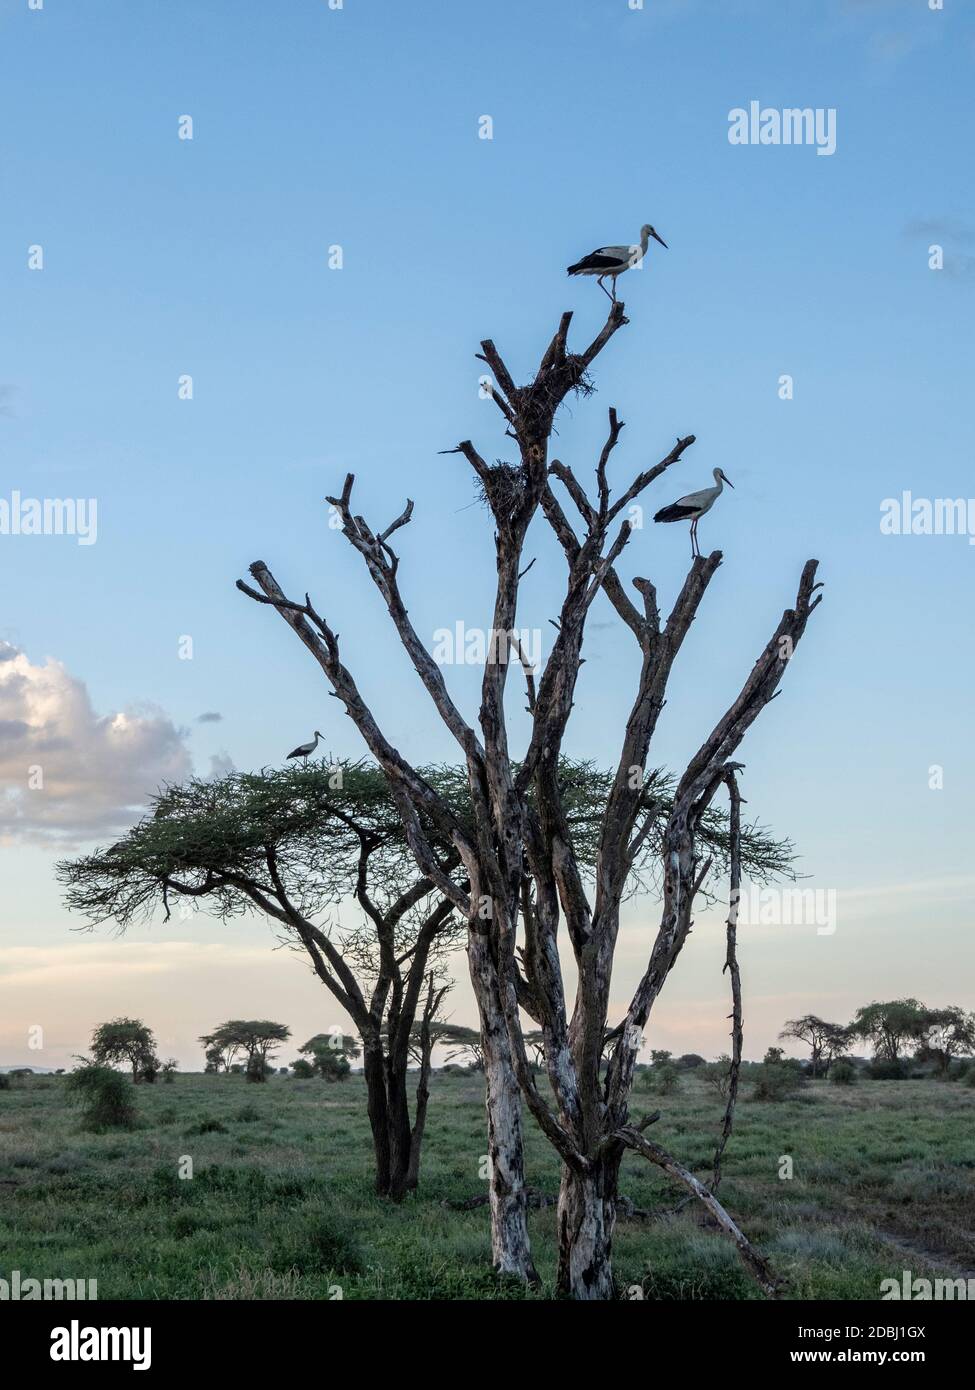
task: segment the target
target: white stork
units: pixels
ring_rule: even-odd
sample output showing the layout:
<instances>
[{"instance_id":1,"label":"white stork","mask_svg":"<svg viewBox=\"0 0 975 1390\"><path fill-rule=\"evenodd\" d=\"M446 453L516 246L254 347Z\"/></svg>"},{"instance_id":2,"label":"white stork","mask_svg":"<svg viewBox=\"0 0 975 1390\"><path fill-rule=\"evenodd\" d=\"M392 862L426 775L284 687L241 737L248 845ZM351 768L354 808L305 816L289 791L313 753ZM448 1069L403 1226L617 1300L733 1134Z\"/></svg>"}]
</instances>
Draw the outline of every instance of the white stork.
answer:
<instances>
[{"instance_id":1,"label":"white stork","mask_svg":"<svg viewBox=\"0 0 975 1390\"><path fill-rule=\"evenodd\" d=\"M300 757L307 763L308 757L315 752L319 741L322 736L319 731L315 730L315 740L298 746L287 755L287 759L296 759Z\"/></svg>"},{"instance_id":2,"label":"white stork","mask_svg":"<svg viewBox=\"0 0 975 1390\"><path fill-rule=\"evenodd\" d=\"M733 488L734 486L720 468L714 468L715 486L697 491L680 498L674 503L658 511L652 519L656 522L673 522L687 519L691 520L690 532L692 547L692 556L699 556L700 552L697 542L697 525L700 518L709 511L722 491L724 482Z\"/></svg>"},{"instance_id":3,"label":"white stork","mask_svg":"<svg viewBox=\"0 0 975 1390\"><path fill-rule=\"evenodd\" d=\"M649 240L651 236L667 249L667 245L651 225L645 224L641 229L641 238L639 246L614 245L599 248L567 268L568 275L595 275L600 288L611 298L612 302L616 302L615 286L618 275L641 262L648 249ZM603 281L606 277L612 280L612 294L606 290Z\"/></svg>"}]
</instances>

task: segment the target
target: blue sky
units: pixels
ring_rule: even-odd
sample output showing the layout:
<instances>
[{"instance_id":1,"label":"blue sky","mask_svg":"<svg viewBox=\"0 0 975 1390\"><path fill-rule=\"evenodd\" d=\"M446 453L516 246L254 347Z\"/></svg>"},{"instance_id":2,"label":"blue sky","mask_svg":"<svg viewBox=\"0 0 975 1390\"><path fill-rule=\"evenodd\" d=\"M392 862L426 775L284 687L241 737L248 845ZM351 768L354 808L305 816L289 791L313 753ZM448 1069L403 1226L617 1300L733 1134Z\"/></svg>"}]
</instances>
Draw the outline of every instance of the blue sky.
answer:
<instances>
[{"instance_id":1,"label":"blue sky","mask_svg":"<svg viewBox=\"0 0 975 1390\"><path fill-rule=\"evenodd\" d=\"M619 283L631 322L598 361L595 396L562 412L555 451L582 474L595 462L611 404L627 423L611 472L619 487L688 432L699 441L647 497L649 512L725 470L736 485L701 524L701 543L726 555L676 673L654 760L675 765L693 751L746 674L813 554L828 588L781 695L743 749L749 811L796 839L809 885L838 891L838 932L758 927L744 947L755 1024L746 1049L760 1052L784 1016L810 1008L842 1018L871 996L908 993L973 1007L969 789L972 784L970 607L975 550L964 536L881 536L880 503L886 496L967 497L973 492L970 396L975 217L971 202L973 12L957 0L855 0L787 4L536 0L531 4L325 2L62 0L0 3L3 331L0 495L97 498L98 543L80 547L72 537L0 535L1 633L33 675L52 659L65 673L44 698L73 706L64 756L83 769L66 833L83 834L87 805L140 795L139 776L228 756L241 769L274 762L318 726L334 754L357 754L362 746L285 625L234 591L251 560L265 558L287 589L310 593L342 635L345 657L402 751L423 761L454 754L394 644L358 558L329 526L323 500L353 470L364 515L385 523L413 496L415 521L399 535L403 584L418 631L486 623L493 556L490 529L461 459L437 454L469 435L488 458L511 456L494 406L478 397L477 341L493 336L518 377L531 373L562 309L573 308L576 343L598 329L607 303L591 281L567 281L564 267L600 243L633 241L649 220L669 244ZM188 1064L217 997L233 1013L264 1007L263 925L138 931L123 944L74 936L51 879L53 823L14 826L5 846L0 1062L23 1060L24 1018L49 1017L52 1049L79 1050L100 1009L152 1011ZM635 678L633 642L596 611L570 751L610 762ZM699 933L661 1003L658 1045L723 1047L718 934ZM755 100L767 107L836 108L837 150L728 144L728 112ZM650 576L671 599L687 567L686 527L637 531L621 569ZM545 628L558 603L561 558L539 527L520 622ZM276 1007L320 1031L321 991L291 960L276 970ZM139 723L143 761L118 768L103 721L120 710ZM621 999L645 948L648 917L633 905L617 974ZM20 753L0 741L5 796L23 798ZM456 667L449 681L473 712L477 671ZM929 245L944 246L944 270L929 270ZM193 401L177 399L180 375L193 375ZM44 270L26 268L31 245L43 245ZM193 141L177 139L180 116L193 116ZM794 377L794 399L778 398L781 375ZM942 790L928 788L931 765L944 767ZM193 636L193 660L178 659L182 635ZM461 984L455 1016L471 1013Z\"/></svg>"}]
</instances>

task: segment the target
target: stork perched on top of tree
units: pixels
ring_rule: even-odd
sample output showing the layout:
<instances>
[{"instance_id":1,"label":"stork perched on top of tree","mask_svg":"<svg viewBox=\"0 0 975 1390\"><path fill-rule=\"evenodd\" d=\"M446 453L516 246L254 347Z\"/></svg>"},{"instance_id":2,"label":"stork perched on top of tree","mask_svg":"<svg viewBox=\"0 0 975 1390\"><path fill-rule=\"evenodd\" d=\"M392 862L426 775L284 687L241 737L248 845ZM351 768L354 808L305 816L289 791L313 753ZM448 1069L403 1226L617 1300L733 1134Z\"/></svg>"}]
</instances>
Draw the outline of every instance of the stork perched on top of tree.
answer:
<instances>
[{"instance_id":1,"label":"stork perched on top of tree","mask_svg":"<svg viewBox=\"0 0 975 1390\"><path fill-rule=\"evenodd\" d=\"M633 266L641 263L648 250L649 238L652 237L667 249L667 245L651 225L645 224L641 229L641 239L639 245L615 245L598 248L567 269L568 275L595 275L601 289L616 303L616 279L622 273ZM603 280L610 277L612 284L612 293L606 290Z\"/></svg>"},{"instance_id":2,"label":"stork perched on top of tree","mask_svg":"<svg viewBox=\"0 0 975 1390\"><path fill-rule=\"evenodd\" d=\"M317 747L319 740L323 737L318 730L314 730L315 736L314 740L298 746L287 755L287 759L296 759L300 757L306 763L309 756L314 753Z\"/></svg>"},{"instance_id":3,"label":"stork perched on top of tree","mask_svg":"<svg viewBox=\"0 0 975 1390\"><path fill-rule=\"evenodd\" d=\"M657 522L673 522L683 520L691 520L690 530L692 547L692 556L701 555L697 542L697 525L700 518L711 508L723 489L723 484L727 483L730 487L734 486L720 468L714 468L715 486L703 489L687 495L655 513L653 520Z\"/></svg>"}]
</instances>

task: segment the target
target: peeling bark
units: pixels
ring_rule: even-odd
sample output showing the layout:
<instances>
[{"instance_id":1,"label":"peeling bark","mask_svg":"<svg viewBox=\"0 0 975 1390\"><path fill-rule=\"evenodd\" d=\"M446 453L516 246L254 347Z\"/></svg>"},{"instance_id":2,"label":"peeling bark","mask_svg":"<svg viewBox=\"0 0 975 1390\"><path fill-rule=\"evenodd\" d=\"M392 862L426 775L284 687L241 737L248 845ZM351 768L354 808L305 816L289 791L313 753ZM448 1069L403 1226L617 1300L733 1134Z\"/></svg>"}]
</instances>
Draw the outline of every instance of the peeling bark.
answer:
<instances>
[{"instance_id":1,"label":"peeling bark","mask_svg":"<svg viewBox=\"0 0 975 1390\"><path fill-rule=\"evenodd\" d=\"M521 1096L512 1061L505 1022L498 1001L498 987L487 936L473 929L469 936L468 960L480 1014L486 1087L492 1262L496 1270L537 1284L538 1278L532 1259L527 1220L528 1203L524 1167Z\"/></svg>"},{"instance_id":2,"label":"peeling bark","mask_svg":"<svg viewBox=\"0 0 975 1390\"><path fill-rule=\"evenodd\" d=\"M561 1295L584 1301L613 1299L612 1246L617 1210L620 1157L618 1153L601 1156L584 1174L563 1164L558 1206L558 1260L557 1289Z\"/></svg>"}]
</instances>

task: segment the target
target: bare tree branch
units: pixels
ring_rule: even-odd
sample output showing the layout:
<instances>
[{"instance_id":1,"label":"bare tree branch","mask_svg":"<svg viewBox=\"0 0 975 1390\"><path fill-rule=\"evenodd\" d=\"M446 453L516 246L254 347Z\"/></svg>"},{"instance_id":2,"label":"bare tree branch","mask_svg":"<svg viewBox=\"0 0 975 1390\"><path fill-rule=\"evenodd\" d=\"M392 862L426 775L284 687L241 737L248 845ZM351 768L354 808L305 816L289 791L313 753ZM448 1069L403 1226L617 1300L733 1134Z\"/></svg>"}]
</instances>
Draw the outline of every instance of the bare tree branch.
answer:
<instances>
[{"instance_id":1,"label":"bare tree branch","mask_svg":"<svg viewBox=\"0 0 975 1390\"><path fill-rule=\"evenodd\" d=\"M623 1144L639 1153L685 1185L701 1202L725 1234L733 1241L745 1266L768 1297L778 1299L780 1292L780 1283L766 1260L754 1248L717 1198L693 1174L662 1148L647 1139L631 1126L623 1126L616 1135Z\"/></svg>"}]
</instances>

